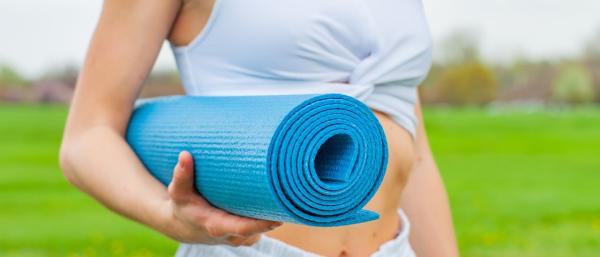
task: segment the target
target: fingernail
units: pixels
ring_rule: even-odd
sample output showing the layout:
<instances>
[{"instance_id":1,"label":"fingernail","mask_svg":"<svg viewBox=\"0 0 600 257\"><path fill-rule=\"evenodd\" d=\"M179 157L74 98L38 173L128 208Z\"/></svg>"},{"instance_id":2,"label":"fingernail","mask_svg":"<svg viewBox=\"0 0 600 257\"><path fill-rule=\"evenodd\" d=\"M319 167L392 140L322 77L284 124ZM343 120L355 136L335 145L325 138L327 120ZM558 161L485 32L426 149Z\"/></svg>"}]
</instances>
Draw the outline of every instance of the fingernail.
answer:
<instances>
[{"instance_id":1,"label":"fingernail","mask_svg":"<svg viewBox=\"0 0 600 257\"><path fill-rule=\"evenodd\" d=\"M180 153L178 157L178 163L180 168L185 169L185 166L183 161L182 163L182 158L183 152L180 152Z\"/></svg>"}]
</instances>

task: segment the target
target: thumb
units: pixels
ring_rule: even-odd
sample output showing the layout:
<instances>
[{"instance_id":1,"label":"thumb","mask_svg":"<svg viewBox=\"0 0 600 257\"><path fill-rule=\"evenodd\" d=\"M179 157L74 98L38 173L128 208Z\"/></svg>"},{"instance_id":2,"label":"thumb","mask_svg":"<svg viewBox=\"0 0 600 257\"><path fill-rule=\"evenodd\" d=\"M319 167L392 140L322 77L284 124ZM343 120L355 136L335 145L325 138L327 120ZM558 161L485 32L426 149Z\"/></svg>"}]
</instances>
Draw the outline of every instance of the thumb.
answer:
<instances>
[{"instance_id":1,"label":"thumb","mask_svg":"<svg viewBox=\"0 0 600 257\"><path fill-rule=\"evenodd\" d=\"M195 193L194 182L194 170L193 159L190 153L186 151L182 151L179 155L177 164L173 172L172 180L168 188L169 194L175 201L181 200L185 200L191 193Z\"/></svg>"}]
</instances>

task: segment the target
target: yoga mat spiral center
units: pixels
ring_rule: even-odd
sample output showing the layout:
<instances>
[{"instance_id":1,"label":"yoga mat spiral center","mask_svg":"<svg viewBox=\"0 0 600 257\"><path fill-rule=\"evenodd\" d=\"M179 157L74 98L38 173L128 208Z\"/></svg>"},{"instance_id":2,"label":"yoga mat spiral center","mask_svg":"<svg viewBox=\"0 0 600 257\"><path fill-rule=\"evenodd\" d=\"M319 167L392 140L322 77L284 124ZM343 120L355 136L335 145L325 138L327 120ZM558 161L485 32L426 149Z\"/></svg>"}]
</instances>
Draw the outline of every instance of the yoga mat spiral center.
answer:
<instances>
[{"instance_id":1,"label":"yoga mat spiral center","mask_svg":"<svg viewBox=\"0 0 600 257\"><path fill-rule=\"evenodd\" d=\"M349 135L343 134L338 134L330 138L322 145L320 147L315 158L314 164L318 177L322 182L327 183L346 182L351 171L351 159L356 158L356 153L353 140Z\"/></svg>"},{"instance_id":2,"label":"yoga mat spiral center","mask_svg":"<svg viewBox=\"0 0 600 257\"><path fill-rule=\"evenodd\" d=\"M188 96L161 98L144 102L137 107L132 115L127 132L127 141L150 173L165 185L170 183L179 152L187 149L194 157L195 185L199 193L214 206L237 215L317 226L340 226L369 221L378 218L378 214L362 209L376 192L384 176L387 163L387 144L383 130L372 112L363 104L354 98L337 94L320 95L196 97Z\"/></svg>"}]
</instances>

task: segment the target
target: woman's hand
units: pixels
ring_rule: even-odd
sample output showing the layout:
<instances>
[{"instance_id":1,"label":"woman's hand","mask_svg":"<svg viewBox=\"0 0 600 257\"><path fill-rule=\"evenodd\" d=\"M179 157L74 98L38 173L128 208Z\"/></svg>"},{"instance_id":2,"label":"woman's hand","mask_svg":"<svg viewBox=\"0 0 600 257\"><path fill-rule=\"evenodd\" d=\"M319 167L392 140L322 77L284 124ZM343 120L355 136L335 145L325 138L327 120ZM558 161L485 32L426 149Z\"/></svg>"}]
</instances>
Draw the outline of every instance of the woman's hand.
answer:
<instances>
[{"instance_id":1,"label":"woman's hand","mask_svg":"<svg viewBox=\"0 0 600 257\"><path fill-rule=\"evenodd\" d=\"M166 234L176 240L188 243L219 244L227 244L235 246L255 244L259 239L261 234L280 226L282 222L259 220L245 217L237 216L216 208L212 206L195 191L194 184L194 170L193 159L190 153L185 151L180 153L178 163L174 169L172 181L168 188L169 199L167 203L171 219L165 230Z\"/></svg>"}]
</instances>

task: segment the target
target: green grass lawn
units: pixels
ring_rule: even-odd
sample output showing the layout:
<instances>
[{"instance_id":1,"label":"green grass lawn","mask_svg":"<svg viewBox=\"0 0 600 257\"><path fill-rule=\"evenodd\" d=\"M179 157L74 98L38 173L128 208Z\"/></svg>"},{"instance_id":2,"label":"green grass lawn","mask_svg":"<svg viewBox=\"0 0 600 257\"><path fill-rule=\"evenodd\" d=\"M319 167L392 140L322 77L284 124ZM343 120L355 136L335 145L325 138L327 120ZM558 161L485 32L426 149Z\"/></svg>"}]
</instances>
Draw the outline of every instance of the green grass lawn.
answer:
<instances>
[{"instance_id":1,"label":"green grass lawn","mask_svg":"<svg viewBox=\"0 0 600 257\"><path fill-rule=\"evenodd\" d=\"M538 111L495 111L471 109L426 109L427 125L435 154L450 194L461 250L464 256L597 256L600 252L600 109L587 108L567 111L550 110ZM57 166L57 153L66 110L63 106L16 106L0 105L0 256L172 256L177 244L146 228L111 213L82 193L67 184Z\"/></svg>"}]
</instances>

